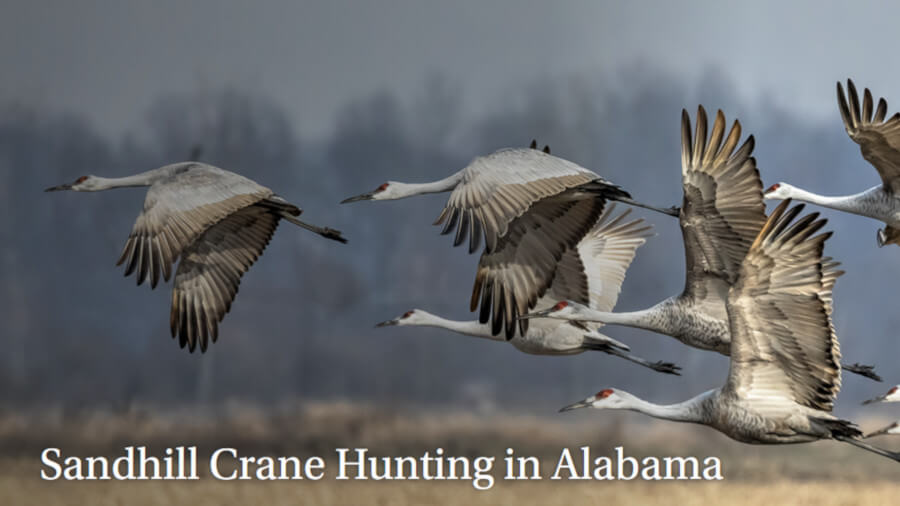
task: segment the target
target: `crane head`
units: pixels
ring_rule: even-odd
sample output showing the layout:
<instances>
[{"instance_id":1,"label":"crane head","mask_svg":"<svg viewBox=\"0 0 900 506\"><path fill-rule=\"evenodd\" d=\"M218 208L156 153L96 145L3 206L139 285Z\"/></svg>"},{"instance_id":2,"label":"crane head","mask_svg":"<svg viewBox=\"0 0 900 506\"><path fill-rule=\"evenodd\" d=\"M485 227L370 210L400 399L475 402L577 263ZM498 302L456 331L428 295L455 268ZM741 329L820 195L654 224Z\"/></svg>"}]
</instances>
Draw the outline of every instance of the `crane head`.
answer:
<instances>
[{"instance_id":1,"label":"crane head","mask_svg":"<svg viewBox=\"0 0 900 506\"><path fill-rule=\"evenodd\" d=\"M59 191L68 190L79 191L83 191L87 185L85 184L94 177L92 176L80 176L76 181L72 183L59 185L45 189L45 192Z\"/></svg>"},{"instance_id":2,"label":"crane head","mask_svg":"<svg viewBox=\"0 0 900 506\"><path fill-rule=\"evenodd\" d=\"M381 200L390 198L388 193L384 193L391 187L391 182L385 182L375 189L375 190L345 199L340 203L342 204L366 200Z\"/></svg>"},{"instance_id":3,"label":"crane head","mask_svg":"<svg viewBox=\"0 0 900 506\"><path fill-rule=\"evenodd\" d=\"M418 320L417 315L418 310L414 309L409 311L408 311L402 315L393 319L381 322L375 325L375 327L394 326L415 325Z\"/></svg>"},{"instance_id":4,"label":"crane head","mask_svg":"<svg viewBox=\"0 0 900 506\"><path fill-rule=\"evenodd\" d=\"M610 388L606 388L595 394L581 401L571 404L560 409L560 412L583 408L608 409L606 408L619 409L626 408L627 396L623 393Z\"/></svg>"},{"instance_id":5,"label":"crane head","mask_svg":"<svg viewBox=\"0 0 900 506\"><path fill-rule=\"evenodd\" d=\"M792 197L792 193L791 191L794 187L783 182L779 182L772 185L766 189L763 195L765 199L777 199L784 200Z\"/></svg>"}]
</instances>

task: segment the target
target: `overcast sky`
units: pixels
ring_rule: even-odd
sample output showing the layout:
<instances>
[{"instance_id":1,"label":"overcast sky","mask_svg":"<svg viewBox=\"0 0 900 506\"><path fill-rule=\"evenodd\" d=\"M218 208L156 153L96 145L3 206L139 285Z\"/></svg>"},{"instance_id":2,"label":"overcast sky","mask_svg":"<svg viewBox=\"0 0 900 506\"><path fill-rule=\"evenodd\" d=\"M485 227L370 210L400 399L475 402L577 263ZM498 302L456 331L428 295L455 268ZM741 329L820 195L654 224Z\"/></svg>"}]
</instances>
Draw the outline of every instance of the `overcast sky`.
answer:
<instances>
[{"instance_id":1,"label":"overcast sky","mask_svg":"<svg viewBox=\"0 0 900 506\"><path fill-rule=\"evenodd\" d=\"M454 2L394 1L263 1L211 0L135 2L84 0L77 2L5 1L0 21L0 61L3 65L0 98L86 114L107 135L138 126L150 102L161 93L229 86L261 90L287 111L303 134L319 135L330 130L334 112L349 100L384 88L405 95L418 91L429 73L438 72L459 82L469 114L502 95L507 87L549 76L601 76L612 79L628 65L647 64L668 69L689 80L699 80L708 68L717 67L750 100L769 96L782 105L817 118L834 117L834 80L849 77L900 104L900 64L885 58L883 49L897 47L896 22L900 9L888 2L835 3L832 9L816 1L694 2L565 1L545 2L459 0Z\"/></svg>"}]
</instances>

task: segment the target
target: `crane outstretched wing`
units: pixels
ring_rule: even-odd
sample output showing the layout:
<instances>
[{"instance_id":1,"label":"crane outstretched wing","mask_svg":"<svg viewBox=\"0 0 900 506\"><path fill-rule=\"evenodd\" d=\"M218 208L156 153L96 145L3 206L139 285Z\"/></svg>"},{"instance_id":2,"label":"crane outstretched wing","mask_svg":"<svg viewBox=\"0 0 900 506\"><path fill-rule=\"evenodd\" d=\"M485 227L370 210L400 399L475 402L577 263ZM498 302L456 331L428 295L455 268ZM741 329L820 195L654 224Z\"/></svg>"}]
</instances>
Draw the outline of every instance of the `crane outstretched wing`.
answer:
<instances>
[{"instance_id":1,"label":"crane outstretched wing","mask_svg":"<svg viewBox=\"0 0 900 506\"><path fill-rule=\"evenodd\" d=\"M873 116L873 98L869 89L865 88L863 102L861 110L857 92L853 81L848 79L849 105L840 82L837 83L837 93L839 109L847 132L851 139L859 144L863 157L875 167L881 177L884 189L895 194L900 194L900 112L885 120L887 105L885 98L880 98Z\"/></svg>"},{"instance_id":2,"label":"crane outstretched wing","mask_svg":"<svg viewBox=\"0 0 900 506\"><path fill-rule=\"evenodd\" d=\"M752 134L735 153L741 133L740 123L736 120L725 138L725 119L722 112L718 111L708 141L707 136L707 115L702 105L698 109L695 135L692 142L690 119L686 111L682 110L682 179L684 195L680 218L686 257L686 281L685 294L690 297L704 298L711 282L728 285L735 279L746 254L766 220L761 181L755 160L751 155L754 145Z\"/></svg>"},{"instance_id":3,"label":"crane outstretched wing","mask_svg":"<svg viewBox=\"0 0 900 506\"><path fill-rule=\"evenodd\" d=\"M149 279L151 286L155 288L161 276L168 282L173 264L185 248L209 227L234 212L273 195L272 191L242 176L200 163L188 162L179 165L168 179L154 183L148 190L142 212L138 217L116 265L126 264L125 276L137 271L137 285Z\"/></svg>"},{"instance_id":4,"label":"crane outstretched wing","mask_svg":"<svg viewBox=\"0 0 900 506\"><path fill-rule=\"evenodd\" d=\"M627 197L627 193L607 182L594 173L576 164L536 149L503 149L489 155L476 158L463 171L462 179L451 194L435 225L445 224L441 233L446 234L456 230L454 245L459 245L469 236L469 253L477 251L483 234L486 244L486 252L491 253L495 250L501 237L507 235L512 222L527 212L536 202L562 193L572 188L594 182Z\"/></svg>"},{"instance_id":5,"label":"crane outstretched wing","mask_svg":"<svg viewBox=\"0 0 900 506\"><path fill-rule=\"evenodd\" d=\"M603 212L597 222L578 244L576 248L566 250L558 266L552 282L545 295L537 302L536 307L547 307L561 300L568 300L587 305L593 309L601 311L611 311L615 305L628 268L634 258L637 248L644 244L649 237L653 236L652 226L640 219L626 221L631 209L615 215L616 203L611 203Z\"/></svg>"},{"instance_id":6,"label":"crane outstretched wing","mask_svg":"<svg viewBox=\"0 0 900 506\"><path fill-rule=\"evenodd\" d=\"M205 351L209 343L217 340L218 324L228 311L237 292L242 276L262 253L275 231L280 218L272 208L260 205L252 205L237 210L206 230L184 250L175 277L170 318L170 325L173 338L177 336L181 347L187 346L192 353L199 343L200 351Z\"/></svg>"},{"instance_id":7,"label":"crane outstretched wing","mask_svg":"<svg viewBox=\"0 0 900 506\"><path fill-rule=\"evenodd\" d=\"M603 197L574 199L562 195L542 200L533 205L527 213L514 220L509 226L509 232L499 239L496 247L490 252L486 251L482 254L477 270L471 301L471 310L475 311L480 306L479 320L483 323L492 322L492 332L497 336L505 327L507 340L514 336L518 316L526 314L545 293L554 277L559 263L568 249L575 249L578 243L598 220L606 201ZM528 325L528 320L518 320L520 332L524 334Z\"/></svg>"},{"instance_id":8,"label":"crane outstretched wing","mask_svg":"<svg viewBox=\"0 0 900 506\"><path fill-rule=\"evenodd\" d=\"M826 219L818 219L818 213L812 213L794 221L803 208L802 204L786 211L791 201L786 199L772 213L744 261L738 279L730 290L727 305L731 335L731 368L725 391L753 401L760 410L784 405L791 402L815 409L830 411L841 384L840 348L831 320L831 289L840 272L836 270L838 264L822 256L825 241L832 233L814 234L825 225Z\"/></svg>"}]
</instances>

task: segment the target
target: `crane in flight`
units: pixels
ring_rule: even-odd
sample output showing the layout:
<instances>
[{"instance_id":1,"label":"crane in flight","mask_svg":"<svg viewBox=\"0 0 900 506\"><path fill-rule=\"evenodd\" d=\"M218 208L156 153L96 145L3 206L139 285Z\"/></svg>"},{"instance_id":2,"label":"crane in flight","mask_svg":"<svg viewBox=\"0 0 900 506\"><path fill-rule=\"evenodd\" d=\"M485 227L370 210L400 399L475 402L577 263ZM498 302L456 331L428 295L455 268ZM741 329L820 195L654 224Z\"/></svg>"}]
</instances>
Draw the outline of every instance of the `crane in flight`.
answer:
<instances>
[{"instance_id":1,"label":"crane in flight","mask_svg":"<svg viewBox=\"0 0 900 506\"><path fill-rule=\"evenodd\" d=\"M755 140L751 134L738 149L741 132L740 122L736 121L725 137L725 118L721 110L717 112L710 136L707 142L707 115L702 105L697 113L696 131L692 139L690 119L686 110L682 110L682 169L683 203L680 209L679 222L683 237L686 267L686 285L681 293L670 297L647 309L628 312L611 312L585 306L577 301L562 300L550 308L526 314L522 318L548 317L576 321L590 321L635 327L671 336L687 345L728 355L732 346L726 308L728 289L733 285L751 245L766 221L761 182L755 160L752 155ZM870 366L854 364L842 366L847 370L880 381ZM826 278L823 295L828 301L827 310L831 312L831 290L838 273Z\"/></svg>"},{"instance_id":2,"label":"crane in flight","mask_svg":"<svg viewBox=\"0 0 900 506\"><path fill-rule=\"evenodd\" d=\"M229 310L242 276L263 252L281 219L333 240L346 243L339 231L310 224L298 219L301 209L248 178L207 164L196 162L180 162L127 177L107 178L92 175L80 177L72 183L46 188L47 192L69 190L79 192L92 192L125 187L148 187L143 208L134 225L117 264L124 264L126 277L136 272L137 285L149 281L151 288L155 288L160 279L169 280L174 262L180 258L175 276L171 302L170 327L173 338L177 337L181 347L193 352L198 345L201 351L206 351L208 344L218 339L218 324Z\"/></svg>"},{"instance_id":3,"label":"crane in flight","mask_svg":"<svg viewBox=\"0 0 900 506\"><path fill-rule=\"evenodd\" d=\"M498 335L505 330L506 339L512 339L518 326L521 336L527 332L528 322L516 318L527 312L548 289L560 258L585 236L600 216L607 200L615 200L677 216L677 208L661 209L634 201L628 193L588 169L550 154L548 147L538 151L536 141L528 149L502 149L486 156L477 157L465 168L443 179L427 183L413 184L389 181L370 192L346 199L342 202L395 200L428 193L451 192L447 203L434 224L443 226L442 234L455 233L454 246L460 245L469 237L469 253L478 251L483 237L485 246L481 263L485 268L478 271L469 310L475 311L480 307L479 322L492 322L492 334ZM514 260L507 270L491 264L490 259ZM518 277L503 275L516 270Z\"/></svg>"},{"instance_id":4,"label":"crane in flight","mask_svg":"<svg viewBox=\"0 0 900 506\"><path fill-rule=\"evenodd\" d=\"M845 129L851 139L859 145L862 155L879 173L882 184L856 194L845 196L825 196L806 191L783 182L776 183L766 190L765 199L781 199L790 198L853 214L861 215L884 222L886 228L878 230L876 238L879 248L888 244L900 244L900 112L886 119L887 101L881 97L873 114L873 97L868 87L864 91L862 110L854 83L848 79L849 104L840 82L837 83L837 96L839 108Z\"/></svg>"},{"instance_id":5,"label":"crane in flight","mask_svg":"<svg viewBox=\"0 0 900 506\"><path fill-rule=\"evenodd\" d=\"M772 213L741 264L737 279L728 292L726 307L732 336L730 370L725 385L677 404L661 405L646 401L622 390L608 388L579 402L563 407L561 411L583 408L632 410L662 419L707 425L740 442L756 444L782 444L810 442L825 439L835 439L900 462L900 454L872 446L862 441L862 433L849 421L837 418L830 412L841 385L840 346L832 324L825 286L834 266L822 256L825 241L832 233L816 234L826 223L815 212L796 220L804 204L787 210L791 200L785 200Z\"/></svg>"},{"instance_id":6,"label":"crane in flight","mask_svg":"<svg viewBox=\"0 0 900 506\"><path fill-rule=\"evenodd\" d=\"M626 221L630 210L614 216L615 204L605 210L589 233L582 238L575 248L567 250L558 263L552 282L542 300L554 300L559 297L573 298L584 301L594 307L610 309L615 305L627 270L637 250L652 235L652 227L639 219ZM651 362L627 353L627 346L583 324L545 319L530 326L524 334L514 336L509 342L516 348L526 353L541 355L568 355L594 350L617 356L663 373L678 374L678 367L668 362ZM394 319L379 323L375 327L394 326L427 326L447 329L461 334L504 342L504 337L493 334L489 325L476 321L463 321L449 320L418 309L414 309Z\"/></svg>"}]
</instances>

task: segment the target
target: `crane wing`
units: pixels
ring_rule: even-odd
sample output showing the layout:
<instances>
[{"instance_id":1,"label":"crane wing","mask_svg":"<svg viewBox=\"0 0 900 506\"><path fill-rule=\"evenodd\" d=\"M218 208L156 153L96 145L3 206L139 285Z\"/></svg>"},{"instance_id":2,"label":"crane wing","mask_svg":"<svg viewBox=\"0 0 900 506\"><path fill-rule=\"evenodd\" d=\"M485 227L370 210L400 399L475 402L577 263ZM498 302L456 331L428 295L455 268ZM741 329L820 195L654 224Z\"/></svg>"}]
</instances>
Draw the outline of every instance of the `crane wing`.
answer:
<instances>
[{"instance_id":1,"label":"crane wing","mask_svg":"<svg viewBox=\"0 0 900 506\"><path fill-rule=\"evenodd\" d=\"M830 411L841 384L840 347L831 320L831 292L834 282L841 272L836 270L837 263L822 257L824 242L832 233L815 234L825 223L826 219L818 219L818 213L812 213L792 223L804 206L799 205L785 212L791 200L786 200L772 213L744 261L738 280L730 289L727 306L731 335L731 367L725 391L754 402L760 409L773 408L791 402L819 410Z\"/></svg>"},{"instance_id":2,"label":"crane wing","mask_svg":"<svg viewBox=\"0 0 900 506\"><path fill-rule=\"evenodd\" d=\"M873 117L873 99L870 90L865 88L862 110L854 83L848 79L849 105L840 82L837 83L837 93L839 109L847 132L851 139L859 144L863 157L875 167L881 177L884 189L895 194L900 194L900 112L885 120L888 105L884 98L880 98Z\"/></svg>"},{"instance_id":3,"label":"crane wing","mask_svg":"<svg viewBox=\"0 0 900 506\"><path fill-rule=\"evenodd\" d=\"M177 336L181 347L187 346L192 353L199 343L201 351L205 351L210 341L215 342L217 338L217 326L229 309L238 289L242 276L263 252L278 225L279 217L272 209L261 205L252 205L236 211L209 228L184 250L175 277L170 318L170 326L173 338Z\"/></svg>"},{"instance_id":4,"label":"crane wing","mask_svg":"<svg viewBox=\"0 0 900 506\"><path fill-rule=\"evenodd\" d=\"M578 243L577 248L566 250L559 264L554 278L548 291L535 307L547 307L560 300L570 300L588 305L593 309L601 311L611 311L615 305L628 268L633 260L637 249L653 235L652 226L640 219L625 221L632 210L628 209L614 217L616 207L614 203L607 207L590 232Z\"/></svg>"},{"instance_id":5,"label":"crane wing","mask_svg":"<svg viewBox=\"0 0 900 506\"><path fill-rule=\"evenodd\" d=\"M528 312L549 287L554 278L558 265L566 251L574 248L596 222L604 207L606 200L600 197L576 199L561 195L542 200L533 205L527 213L512 221L507 234L499 238L496 247L490 252L486 251L482 254L478 267L471 300L471 310L475 311L480 306L479 320L483 323L492 322L492 332L497 336L505 326L507 340L514 336L518 316ZM583 283L575 289L582 293L578 300L588 300L587 285ZM529 320L519 320L521 334L526 331Z\"/></svg>"},{"instance_id":6,"label":"crane wing","mask_svg":"<svg viewBox=\"0 0 900 506\"><path fill-rule=\"evenodd\" d=\"M687 297L705 298L712 283L729 285L736 277L743 259L766 220L762 191L762 185L755 160L751 155L754 145L752 134L735 153L741 133L740 123L735 121L724 143L725 119L721 111L717 113L710 137L706 139L707 119L705 110L701 105L698 109L695 139L692 143L690 119L686 111L682 111L682 178L684 195L680 218L685 250L687 275L685 293Z\"/></svg>"},{"instance_id":7,"label":"crane wing","mask_svg":"<svg viewBox=\"0 0 900 506\"><path fill-rule=\"evenodd\" d=\"M142 212L138 217L116 265L126 264L125 276L137 270L137 285L150 278L151 288L156 286L161 276L168 281L173 264L185 248L209 227L236 211L273 195L272 191L242 176L203 164L183 164L171 177L153 184L148 190Z\"/></svg>"},{"instance_id":8,"label":"crane wing","mask_svg":"<svg viewBox=\"0 0 900 506\"><path fill-rule=\"evenodd\" d=\"M445 207L434 225L444 224L442 235L456 230L454 245L459 245L469 236L469 253L478 250L483 233L488 254L493 252L497 246L499 239L507 234L513 221L524 214L538 201L564 192L569 189L594 182L609 190L627 197L627 194L590 171L576 164L535 149L505 149L473 160L463 171L462 179L452 192Z\"/></svg>"}]
</instances>

